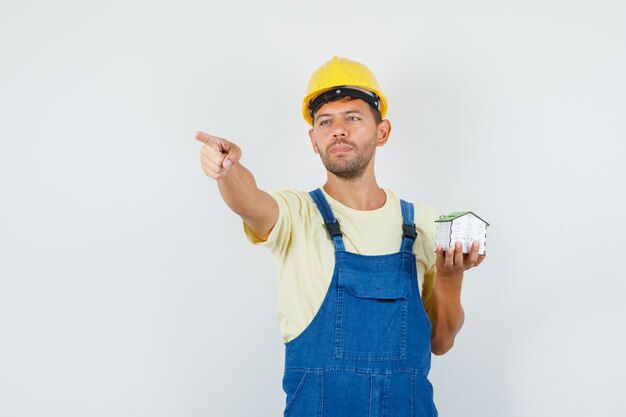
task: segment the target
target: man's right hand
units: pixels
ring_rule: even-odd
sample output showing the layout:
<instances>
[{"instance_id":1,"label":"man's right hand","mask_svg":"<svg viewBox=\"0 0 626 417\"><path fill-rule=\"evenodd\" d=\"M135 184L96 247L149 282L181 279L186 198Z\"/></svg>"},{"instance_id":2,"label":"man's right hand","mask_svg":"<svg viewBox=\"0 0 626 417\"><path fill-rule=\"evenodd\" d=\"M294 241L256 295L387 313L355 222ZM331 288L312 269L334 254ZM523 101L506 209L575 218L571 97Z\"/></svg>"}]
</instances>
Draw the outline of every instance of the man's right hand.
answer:
<instances>
[{"instance_id":1,"label":"man's right hand","mask_svg":"<svg viewBox=\"0 0 626 417\"><path fill-rule=\"evenodd\" d=\"M195 139L205 144L201 150L201 166L206 175L216 180L220 180L226 176L231 168L241 159L241 149L233 143L221 138L199 131L195 135Z\"/></svg>"}]
</instances>

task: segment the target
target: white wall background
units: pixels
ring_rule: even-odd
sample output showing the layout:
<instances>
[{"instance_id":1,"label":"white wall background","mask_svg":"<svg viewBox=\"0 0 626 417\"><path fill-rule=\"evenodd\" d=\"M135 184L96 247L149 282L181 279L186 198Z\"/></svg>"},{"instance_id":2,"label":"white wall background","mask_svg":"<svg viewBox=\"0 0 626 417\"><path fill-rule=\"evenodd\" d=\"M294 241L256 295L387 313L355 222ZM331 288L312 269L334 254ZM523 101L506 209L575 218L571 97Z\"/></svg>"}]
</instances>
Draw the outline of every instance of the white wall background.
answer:
<instances>
[{"instance_id":1,"label":"white wall background","mask_svg":"<svg viewBox=\"0 0 626 417\"><path fill-rule=\"evenodd\" d=\"M265 250L247 245L238 219L222 204L214 183L202 173L193 132L198 128L237 141L245 151L243 159L264 189L290 186L308 191L322 183L325 172L309 146L299 107L310 73L334 54L362 61L373 69L390 100L391 140L378 154L379 182L406 198L426 202L442 212L472 208L490 222L488 258L480 269L469 272L463 289L467 319L453 352L433 360L432 379L441 416L623 416L626 412L625 264L624 166L626 131L626 5L619 0L577 1L292 1L56 1L0 0L0 416L279 416L282 410L282 346L274 311L276 299L272 261Z\"/></svg>"}]
</instances>

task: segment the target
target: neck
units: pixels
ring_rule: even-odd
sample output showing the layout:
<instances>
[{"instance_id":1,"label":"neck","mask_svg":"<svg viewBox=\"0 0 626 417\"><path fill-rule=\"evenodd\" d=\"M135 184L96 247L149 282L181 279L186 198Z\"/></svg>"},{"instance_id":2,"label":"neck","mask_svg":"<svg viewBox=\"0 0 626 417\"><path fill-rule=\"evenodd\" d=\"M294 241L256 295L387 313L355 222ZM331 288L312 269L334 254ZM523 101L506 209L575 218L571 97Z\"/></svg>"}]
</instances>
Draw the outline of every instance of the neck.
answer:
<instances>
[{"instance_id":1,"label":"neck","mask_svg":"<svg viewBox=\"0 0 626 417\"><path fill-rule=\"evenodd\" d=\"M366 171L363 176L353 179L346 179L340 178L329 172L327 174L327 182L323 187L326 193L334 199L346 206L356 210L373 210L382 207L386 201L386 193L378 185L373 172Z\"/></svg>"}]
</instances>

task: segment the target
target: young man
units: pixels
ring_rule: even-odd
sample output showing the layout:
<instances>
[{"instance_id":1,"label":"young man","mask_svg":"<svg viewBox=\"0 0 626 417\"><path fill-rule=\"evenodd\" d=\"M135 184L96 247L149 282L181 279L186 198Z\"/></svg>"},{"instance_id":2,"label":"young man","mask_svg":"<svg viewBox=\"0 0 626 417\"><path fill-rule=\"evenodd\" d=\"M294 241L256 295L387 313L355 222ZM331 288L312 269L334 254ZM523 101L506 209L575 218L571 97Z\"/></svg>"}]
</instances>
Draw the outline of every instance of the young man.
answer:
<instances>
[{"instance_id":1,"label":"young man","mask_svg":"<svg viewBox=\"0 0 626 417\"><path fill-rule=\"evenodd\" d=\"M241 149L230 141L200 132L195 137L202 142L201 161L204 172L215 180L226 204L243 219L246 235L251 242L268 246L276 260L279 290L278 315L287 350L283 386L287 396L285 415L298 417L433 416L437 414L428 375L431 353L443 354L451 348L464 319L460 296L464 271L481 263L484 257L478 255L478 242L474 242L469 254L464 255L460 243L452 248L435 247L435 213L426 206L407 203L377 184L374 166L376 149L387 142L392 127L386 119L387 101L374 76L363 64L343 58L334 57L312 75L303 105L303 116L310 125L309 135L313 150L319 155L327 171L327 181L322 188L309 193L288 189L268 194L257 187L253 175L239 163Z\"/></svg>"}]
</instances>

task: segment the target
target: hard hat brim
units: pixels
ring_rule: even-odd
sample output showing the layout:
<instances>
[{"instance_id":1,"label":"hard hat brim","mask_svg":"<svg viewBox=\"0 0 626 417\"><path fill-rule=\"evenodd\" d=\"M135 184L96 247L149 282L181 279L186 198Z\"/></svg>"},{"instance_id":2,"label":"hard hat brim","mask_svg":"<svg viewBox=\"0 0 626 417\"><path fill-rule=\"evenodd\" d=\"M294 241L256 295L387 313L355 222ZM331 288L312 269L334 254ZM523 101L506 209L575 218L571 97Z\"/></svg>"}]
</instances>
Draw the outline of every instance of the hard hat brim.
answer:
<instances>
[{"instance_id":1,"label":"hard hat brim","mask_svg":"<svg viewBox=\"0 0 626 417\"><path fill-rule=\"evenodd\" d=\"M314 92L304 98L302 106L302 115L309 125L313 125L313 113L318 110L319 106L315 101L323 102L325 97L327 98L344 96L345 97L353 97L361 99L376 109L379 110L383 119L385 118L388 106L386 97L379 91L374 91L364 86L337 86ZM365 91L371 91L371 95Z\"/></svg>"}]
</instances>

